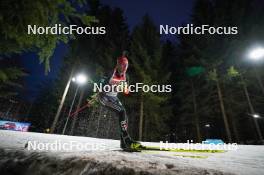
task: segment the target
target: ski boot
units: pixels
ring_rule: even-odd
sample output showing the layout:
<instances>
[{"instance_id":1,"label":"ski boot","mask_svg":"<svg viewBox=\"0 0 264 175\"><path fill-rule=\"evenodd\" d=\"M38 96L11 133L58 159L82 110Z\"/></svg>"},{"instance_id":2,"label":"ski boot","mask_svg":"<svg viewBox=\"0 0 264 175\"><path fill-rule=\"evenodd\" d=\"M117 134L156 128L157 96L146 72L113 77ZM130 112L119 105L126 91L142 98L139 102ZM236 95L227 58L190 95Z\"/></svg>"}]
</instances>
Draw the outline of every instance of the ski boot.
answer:
<instances>
[{"instance_id":1,"label":"ski boot","mask_svg":"<svg viewBox=\"0 0 264 175\"><path fill-rule=\"evenodd\" d=\"M130 138L129 140L124 141L124 139L121 139L120 144L121 148L125 151L130 152L141 152L139 151L143 150L147 148L144 146L139 142L135 141Z\"/></svg>"}]
</instances>

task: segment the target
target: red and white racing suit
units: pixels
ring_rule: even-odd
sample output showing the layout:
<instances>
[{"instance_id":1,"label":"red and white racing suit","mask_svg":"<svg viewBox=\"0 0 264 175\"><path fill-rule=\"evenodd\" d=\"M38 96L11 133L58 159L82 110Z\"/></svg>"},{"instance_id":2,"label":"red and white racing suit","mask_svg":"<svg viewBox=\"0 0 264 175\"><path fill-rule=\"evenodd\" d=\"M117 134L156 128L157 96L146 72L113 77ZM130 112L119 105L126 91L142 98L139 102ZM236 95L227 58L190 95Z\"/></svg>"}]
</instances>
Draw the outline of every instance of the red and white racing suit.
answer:
<instances>
[{"instance_id":1,"label":"red and white racing suit","mask_svg":"<svg viewBox=\"0 0 264 175\"><path fill-rule=\"evenodd\" d=\"M128 124L127 118L126 111L124 107L120 101L117 96L118 92L107 92L103 93L99 93L99 99L100 103L106 106L110 109L113 110L118 113L119 117L120 134L121 140L121 146L122 148L130 144L131 140L132 141L129 135L127 130ZM121 83L126 81L126 73L128 66L128 60L126 57L122 56L117 59L117 63L115 67L114 71L108 83L110 85L117 85Z\"/></svg>"}]
</instances>

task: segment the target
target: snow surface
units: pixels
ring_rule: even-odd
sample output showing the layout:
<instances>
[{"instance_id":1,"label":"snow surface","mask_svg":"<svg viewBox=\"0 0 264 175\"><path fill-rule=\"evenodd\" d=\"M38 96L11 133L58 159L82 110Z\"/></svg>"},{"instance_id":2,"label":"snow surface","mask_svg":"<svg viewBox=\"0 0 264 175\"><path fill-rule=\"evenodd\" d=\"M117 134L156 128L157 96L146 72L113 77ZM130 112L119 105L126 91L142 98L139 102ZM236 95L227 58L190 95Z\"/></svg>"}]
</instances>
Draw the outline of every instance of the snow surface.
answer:
<instances>
[{"instance_id":1,"label":"snow surface","mask_svg":"<svg viewBox=\"0 0 264 175\"><path fill-rule=\"evenodd\" d=\"M260 175L264 174L264 146L244 145L239 145L237 151L230 151L223 153L201 153L179 152L159 152L155 151L128 153L120 150L118 140L102 139L86 137L81 137L60 135L25 132L10 131L0 130L0 174L5 175L14 174L18 175L23 174L27 175L36 174L41 175L52 174L61 175L79 174L83 175L88 174L173 174L231 174ZM71 150L28 150L29 146L28 141L35 141L39 143L53 143L60 140L60 143L66 143L77 142L82 145L89 144L96 144L100 149L103 144L103 150L95 149L79 150L75 147ZM153 143L145 142L144 145L159 145L159 143ZM203 158L197 158L191 156L203 156Z\"/></svg>"}]
</instances>

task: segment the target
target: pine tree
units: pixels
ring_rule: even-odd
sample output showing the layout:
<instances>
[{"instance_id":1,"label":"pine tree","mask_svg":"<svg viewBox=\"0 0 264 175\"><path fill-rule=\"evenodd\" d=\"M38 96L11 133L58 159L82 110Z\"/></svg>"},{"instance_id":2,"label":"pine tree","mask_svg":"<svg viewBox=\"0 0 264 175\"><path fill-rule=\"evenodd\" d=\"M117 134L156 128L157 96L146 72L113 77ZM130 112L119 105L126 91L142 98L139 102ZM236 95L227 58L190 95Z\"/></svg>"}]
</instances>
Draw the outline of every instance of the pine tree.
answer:
<instances>
[{"instance_id":1,"label":"pine tree","mask_svg":"<svg viewBox=\"0 0 264 175\"><path fill-rule=\"evenodd\" d=\"M131 81L135 82L139 82L150 85L153 84L166 84L170 77L170 73L168 70L168 63L162 57L162 47L157 29L150 18L147 16L143 16L143 22L134 29L132 35L132 40L130 50L131 54L130 58L131 66L130 66L133 72L133 76ZM139 140L156 140L161 138L162 134L164 134L165 125L165 121L169 116L168 108L164 104L168 98L168 94L156 93L149 92L147 93L140 92L136 95L139 99L138 105L139 111L138 110L139 118Z\"/></svg>"},{"instance_id":2,"label":"pine tree","mask_svg":"<svg viewBox=\"0 0 264 175\"><path fill-rule=\"evenodd\" d=\"M69 24L70 18L75 18L79 19L84 23L88 25L96 21L95 18L81 13L77 10L79 6L85 5L85 1L82 0L75 4L69 1L65 0L43 1L38 0L36 1L27 0L23 1L15 0L4 0L0 2L0 26L2 26L0 32L3 36L0 40L0 52L5 55L9 56L13 54L20 54L26 51L33 51L38 53L39 58L40 62L45 64L46 71L49 71L49 60L53 53L56 46L59 42L64 42L65 44L68 40L73 38L73 36L59 35L30 35L27 33L28 25L34 25L46 27L50 26L54 26L54 24L62 24L63 27Z\"/></svg>"},{"instance_id":3,"label":"pine tree","mask_svg":"<svg viewBox=\"0 0 264 175\"><path fill-rule=\"evenodd\" d=\"M234 133L236 140L240 140L239 132L242 132L240 128L246 124L244 123L238 123L235 121L242 121L241 117L245 118L247 115L245 99L241 99L244 90L240 86L240 90L237 89L237 82L228 80L229 73L233 71L232 66L235 66L234 61L242 63L245 57L247 48L249 47L250 41L256 39L257 36L261 38L263 37L263 23L259 21L259 25L255 25L257 13L262 19L263 15L260 15L260 7L256 7L256 1L242 0L244 1L212 0L197 0L193 9L192 22L195 25L208 24L212 26L237 26L239 30L239 34L235 36L220 36L214 35L192 36L186 36L180 37L179 55L182 59L194 57L196 61L192 63L183 63L183 67L190 66L202 66L206 68L207 76L207 81L198 88L201 89L205 88L214 90L208 104L205 96L200 96L198 106L207 105L203 107L212 115L215 116L213 121L214 125L221 126L221 122L219 123L218 117L222 112L222 115L226 130L226 136L230 139ZM252 70L248 72L248 66L243 65L243 69L247 71L246 75L252 75ZM249 81L253 85L255 80L251 78L246 80ZM257 93L258 95L260 92L260 87ZM183 98L178 95L178 97Z\"/></svg>"},{"instance_id":4,"label":"pine tree","mask_svg":"<svg viewBox=\"0 0 264 175\"><path fill-rule=\"evenodd\" d=\"M0 98L8 98L12 96L15 96L19 93L17 92L23 88L23 84L22 79L23 77L27 76L27 74L22 68L18 59L19 58L7 59L2 58L1 60L0 58Z\"/></svg>"}]
</instances>

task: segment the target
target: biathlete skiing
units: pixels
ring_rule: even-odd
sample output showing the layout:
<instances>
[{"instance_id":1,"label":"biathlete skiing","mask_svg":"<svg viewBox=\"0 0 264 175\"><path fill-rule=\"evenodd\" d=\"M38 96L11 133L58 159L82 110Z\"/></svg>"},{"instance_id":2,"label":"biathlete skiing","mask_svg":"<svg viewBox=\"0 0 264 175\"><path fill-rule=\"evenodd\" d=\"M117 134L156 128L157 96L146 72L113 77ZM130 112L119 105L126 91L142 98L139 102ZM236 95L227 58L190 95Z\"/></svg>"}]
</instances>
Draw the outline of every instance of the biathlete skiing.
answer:
<instances>
[{"instance_id":1,"label":"biathlete skiing","mask_svg":"<svg viewBox=\"0 0 264 175\"><path fill-rule=\"evenodd\" d=\"M128 66L128 53L127 51L123 51L121 57L117 58L117 62L112 75L110 78L106 79L100 80L100 83L102 83L111 87L114 87L111 91L103 92L96 93L92 95L87 99L87 103L76 111L70 114L72 115L69 116L74 116L88 107L90 107L97 102L101 103L102 105L115 112L116 112L119 118L120 138L120 147L125 151L133 152L134 151L139 151L147 148L131 138L128 132L128 123L126 111L124 107L117 96L120 91L118 88L122 87L124 93L129 93L127 88L123 88L127 86L127 80L126 73Z\"/></svg>"},{"instance_id":2,"label":"biathlete skiing","mask_svg":"<svg viewBox=\"0 0 264 175\"><path fill-rule=\"evenodd\" d=\"M130 136L128 132L128 123L126 111L124 107L117 96L118 92L114 90L110 92L100 92L97 96L98 101L104 106L105 106L111 110L115 111L118 115L119 119L120 135L120 145L123 150L128 151L137 151L145 148L140 143L133 140ZM117 57L117 62L112 75L110 79L106 80L106 84L112 86L125 84L127 80L126 73L128 66L128 53L127 51L123 51L122 56L118 58Z\"/></svg>"}]
</instances>

